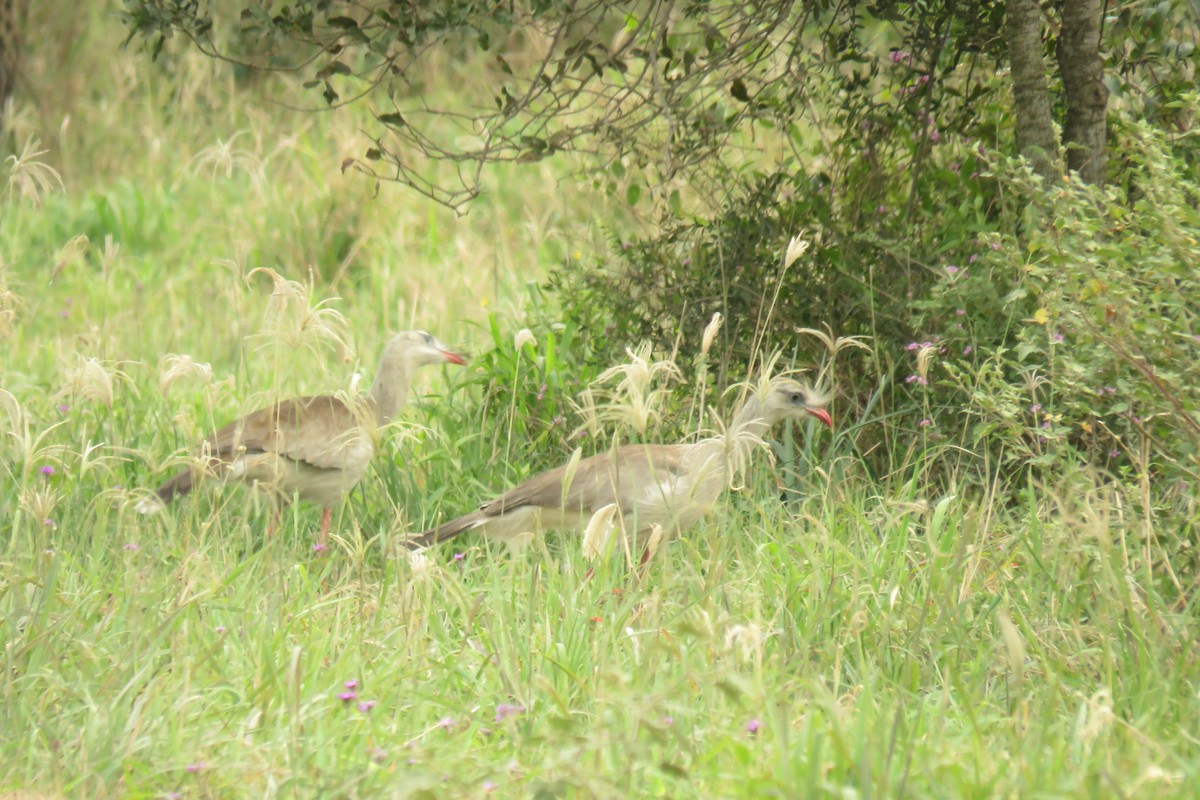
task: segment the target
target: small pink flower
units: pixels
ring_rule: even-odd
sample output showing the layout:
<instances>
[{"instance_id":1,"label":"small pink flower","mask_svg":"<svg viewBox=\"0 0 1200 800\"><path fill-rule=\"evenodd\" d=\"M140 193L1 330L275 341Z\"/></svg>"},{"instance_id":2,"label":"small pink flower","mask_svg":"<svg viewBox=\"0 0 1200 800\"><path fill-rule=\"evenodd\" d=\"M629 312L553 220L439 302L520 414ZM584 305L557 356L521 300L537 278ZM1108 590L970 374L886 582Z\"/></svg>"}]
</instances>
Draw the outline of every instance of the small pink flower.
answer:
<instances>
[{"instance_id":1,"label":"small pink flower","mask_svg":"<svg viewBox=\"0 0 1200 800\"><path fill-rule=\"evenodd\" d=\"M435 723L435 727L446 729L453 727L455 720L451 717L447 716L440 719Z\"/></svg>"},{"instance_id":2,"label":"small pink flower","mask_svg":"<svg viewBox=\"0 0 1200 800\"><path fill-rule=\"evenodd\" d=\"M492 780L487 780L482 784L482 788L485 793L489 793L495 790L496 785Z\"/></svg>"},{"instance_id":3,"label":"small pink flower","mask_svg":"<svg viewBox=\"0 0 1200 800\"><path fill-rule=\"evenodd\" d=\"M312 546L312 551L318 553L327 551L327 545L320 543L314 543Z\"/></svg>"},{"instance_id":4,"label":"small pink flower","mask_svg":"<svg viewBox=\"0 0 1200 800\"><path fill-rule=\"evenodd\" d=\"M40 474L45 477L50 477L55 475L56 471L54 467L50 465L43 465L39 470Z\"/></svg>"},{"instance_id":5,"label":"small pink flower","mask_svg":"<svg viewBox=\"0 0 1200 800\"><path fill-rule=\"evenodd\" d=\"M1038 413L1043 409L1043 405L1039 403L1035 403L1031 405L1029 410L1033 413Z\"/></svg>"},{"instance_id":6,"label":"small pink flower","mask_svg":"<svg viewBox=\"0 0 1200 800\"><path fill-rule=\"evenodd\" d=\"M911 55L909 52L900 50L892 50L889 55L892 62L896 64L905 63L911 59Z\"/></svg>"},{"instance_id":7,"label":"small pink flower","mask_svg":"<svg viewBox=\"0 0 1200 800\"><path fill-rule=\"evenodd\" d=\"M919 427L926 427L930 426L933 422L929 418L923 419L919 422Z\"/></svg>"},{"instance_id":8,"label":"small pink flower","mask_svg":"<svg viewBox=\"0 0 1200 800\"><path fill-rule=\"evenodd\" d=\"M186 771L189 773L195 774L207 768L207 764L203 762L198 762L196 763L190 764L185 767Z\"/></svg>"},{"instance_id":9,"label":"small pink flower","mask_svg":"<svg viewBox=\"0 0 1200 800\"><path fill-rule=\"evenodd\" d=\"M342 701L344 704L348 704L356 699L357 699L357 693L353 691L346 691L338 694L338 699Z\"/></svg>"},{"instance_id":10,"label":"small pink flower","mask_svg":"<svg viewBox=\"0 0 1200 800\"><path fill-rule=\"evenodd\" d=\"M993 251L998 251L1002 248L999 242L993 242L989 245ZM982 145L981 148L982 151Z\"/></svg>"},{"instance_id":11,"label":"small pink flower","mask_svg":"<svg viewBox=\"0 0 1200 800\"><path fill-rule=\"evenodd\" d=\"M957 273L960 269L955 265L949 265L945 267L945 270L948 274L953 275Z\"/></svg>"},{"instance_id":12,"label":"small pink flower","mask_svg":"<svg viewBox=\"0 0 1200 800\"><path fill-rule=\"evenodd\" d=\"M138 544L132 542L124 544L123 549L130 552L136 552L140 549Z\"/></svg>"},{"instance_id":13,"label":"small pink flower","mask_svg":"<svg viewBox=\"0 0 1200 800\"><path fill-rule=\"evenodd\" d=\"M968 345L963 349L962 353L964 356L969 355L973 352L973 346Z\"/></svg>"},{"instance_id":14,"label":"small pink flower","mask_svg":"<svg viewBox=\"0 0 1200 800\"><path fill-rule=\"evenodd\" d=\"M369 700L358 703L358 710L363 713L369 713L377 704L375 700Z\"/></svg>"},{"instance_id":15,"label":"small pink flower","mask_svg":"<svg viewBox=\"0 0 1200 800\"><path fill-rule=\"evenodd\" d=\"M1060 332L1056 332L1052 338L1055 343L1063 343L1065 336Z\"/></svg>"},{"instance_id":16,"label":"small pink flower","mask_svg":"<svg viewBox=\"0 0 1200 800\"><path fill-rule=\"evenodd\" d=\"M745 724L745 729L748 733L755 734L762 728L763 723L757 719L751 719Z\"/></svg>"},{"instance_id":17,"label":"small pink flower","mask_svg":"<svg viewBox=\"0 0 1200 800\"><path fill-rule=\"evenodd\" d=\"M222 625L219 625L214 629L217 634L224 634L226 631L226 627Z\"/></svg>"},{"instance_id":18,"label":"small pink flower","mask_svg":"<svg viewBox=\"0 0 1200 800\"><path fill-rule=\"evenodd\" d=\"M357 689L359 684L356 679L350 679L344 682L344 689L352 691Z\"/></svg>"},{"instance_id":19,"label":"small pink flower","mask_svg":"<svg viewBox=\"0 0 1200 800\"><path fill-rule=\"evenodd\" d=\"M922 346L916 342L911 342L906 346L906 350L913 351L918 349Z\"/></svg>"},{"instance_id":20,"label":"small pink flower","mask_svg":"<svg viewBox=\"0 0 1200 800\"><path fill-rule=\"evenodd\" d=\"M1109 452L1109 457L1114 459L1120 456L1120 451L1116 448L1112 448Z\"/></svg>"},{"instance_id":21,"label":"small pink flower","mask_svg":"<svg viewBox=\"0 0 1200 800\"><path fill-rule=\"evenodd\" d=\"M524 713L525 709L524 706L511 704L499 704L496 708L495 722L502 722L509 717Z\"/></svg>"},{"instance_id":22,"label":"small pink flower","mask_svg":"<svg viewBox=\"0 0 1200 800\"><path fill-rule=\"evenodd\" d=\"M974 264L977 260L978 258L977 254L971 254L968 259L968 264Z\"/></svg>"},{"instance_id":23,"label":"small pink flower","mask_svg":"<svg viewBox=\"0 0 1200 800\"><path fill-rule=\"evenodd\" d=\"M956 309L955 315L956 313L956 316L965 316L966 314L965 309Z\"/></svg>"},{"instance_id":24,"label":"small pink flower","mask_svg":"<svg viewBox=\"0 0 1200 800\"><path fill-rule=\"evenodd\" d=\"M940 133L936 129L929 132L929 137L932 142L936 143L940 141L941 137Z\"/></svg>"},{"instance_id":25,"label":"small pink flower","mask_svg":"<svg viewBox=\"0 0 1200 800\"><path fill-rule=\"evenodd\" d=\"M379 747L375 746L368 749L367 752L370 758L376 763L382 763L386 757L386 751Z\"/></svg>"},{"instance_id":26,"label":"small pink flower","mask_svg":"<svg viewBox=\"0 0 1200 800\"><path fill-rule=\"evenodd\" d=\"M66 404L61 404L57 406L58 413L67 414L70 410L70 406Z\"/></svg>"},{"instance_id":27,"label":"small pink flower","mask_svg":"<svg viewBox=\"0 0 1200 800\"><path fill-rule=\"evenodd\" d=\"M463 561L465 558L465 553L454 553L453 558L454 561L459 562Z\"/></svg>"},{"instance_id":28,"label":"small pink flower","mask_svg":"<svg viewBox=\"0 0 1200 800\"><path fill-rule=\"evenodd\" d=\"M923 74L918 77L917 82L920 85L924 85L930 82L931 78L928 74Z\"/></svg>"},{"instance_id":29,"label":"small pink flower","mask_svg":"<svg viewBox=\"0 0 1200 800\"><path fill-rule=\"evenodd\" d=\"M669 726L673 725L674 721L673 717L669 716L662 717L662 724L665 726Z\"/></svg>"}]
</instances>

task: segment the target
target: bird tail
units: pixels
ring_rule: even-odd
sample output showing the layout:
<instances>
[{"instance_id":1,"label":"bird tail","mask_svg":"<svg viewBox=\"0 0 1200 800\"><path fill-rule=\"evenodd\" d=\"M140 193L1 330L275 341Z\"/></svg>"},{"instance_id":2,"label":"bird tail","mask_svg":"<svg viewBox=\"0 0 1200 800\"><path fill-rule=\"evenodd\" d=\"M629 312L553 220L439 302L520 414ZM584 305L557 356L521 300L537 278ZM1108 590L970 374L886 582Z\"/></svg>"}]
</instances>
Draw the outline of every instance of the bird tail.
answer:
<instances>
[{"instance_id":1,"label":"bird tail","mask_svg":"<svg viewBox=\"0 0 1200 800\"><path fill-rule=\"evenodd\" d=\"M404 544L413 550L428 547L454 538L465 531L476 527L483 522L484 516L479 512L474 512L446 523L438 527L423 532L407 540Z\"/></svg>"},{"instance_id":2,"label":"bird tail","mask_svg":"<svg viewBox=\"0 0 1200 800\"><path fill-rule=\"evenodd\" d=\"M176 497L187 494L192 490L194 483L193 471L189 469L184 469L163 483L155 492L153 496L144 498L134 507L139 514L152 514L160 511Z\"/></svg>"}]
</instances>

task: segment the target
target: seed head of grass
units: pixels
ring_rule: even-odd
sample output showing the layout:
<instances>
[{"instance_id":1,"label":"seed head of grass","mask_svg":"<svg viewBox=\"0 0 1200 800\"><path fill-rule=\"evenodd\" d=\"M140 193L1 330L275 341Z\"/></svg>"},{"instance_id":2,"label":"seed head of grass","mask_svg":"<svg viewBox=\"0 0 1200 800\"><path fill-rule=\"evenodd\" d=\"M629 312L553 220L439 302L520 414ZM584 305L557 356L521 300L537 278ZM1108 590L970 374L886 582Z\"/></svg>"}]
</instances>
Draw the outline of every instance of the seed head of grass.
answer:
<instances>
[{"instance_id":1,"label":"seed head of grass","mask_svg":"<svg viewBox=\"0 0 1200 800\"><path fill-rule=\"evenodd\" d=\"M283 345L292 350L308 349L318 353L325 346L334 345L344 358L352 351L347 342L347 321L341 313L328 305L338 298L330 298L314 302L314 288L311 274L307 284L285 278L273 269L261 267L249 271L247 280L259 273L267 275L272 281L272 290L265 309L261 331L253 336L260 341L259 348Z\"/></svg>"},{"instance_id":2,"label":"seed head of grass","mask_svg":"<svg viewBox=\"0 0 1200 800\"><path fill-rule=\"evenodd\" d=\"M9 175L5 192L10 199L16 198L18 202L29 202L39 209L45 195L63 187L61 176L55 169L39 159L50 151L40 148L40 141L32 135L25 143L20 155L10 155L6 160L9 165Z\"/></svg>"},{"instance_id":3,"label":"seed head of grass","mask_svg":"<svg viewBox=\"0 0 1200 800\"><path fill-rule=\"evenodd\" d=\"M93 357L80 357L79 365L65 371L66 386L56 395L56 399L61 397L72 396L103 404L111 407L114 399L114 386L117 381L129 383L129 376L114 366L101 361Z\"/></svg>"},{"instance_id":4,"label":"seed head of grass","mask_svg":"<svg viewBox=\"0 0 1200 800\"><path fill-rule=\"evenodd\" d=\"M17 315L17 310L21 303L21 298L10 289L7 279L7 265L0 259L0 338L8 336L12 331Z\"/></svg>"},{"instance_id":5,"label":"seed head of grass","mask_svg":"<svg viewBox=\"0 0 1200 800\"><path fill-rule=\"evenodd\" d=\"M160 374L160 387L163 394L167 394L171 386L178 381L194 379L206 386L211 385L214 373L209 363L195 361L192 356L184 354L171 354L164 357Z\"/></svg>"},{"instance_id":6,"label":"seed head of grass","mask_svg":"<svg viewBox=\"0 0 1200 800\"><path fill-rule=\"evenodd\" d=\"M263 186L266 182L265 173L260 158L247 150L235 148L235 143L246 131L237 132L227 143L218 137L216 144L201 150L192 158L190 165L193 175L206 171L214 182L217 177L232 178L235 172L241 172L249 176L253 185L257 188Z\"/></svg>"},{"instance_id":7,"label":"seed head of grass","mask_svg":"<svg viewBox=\"0 0 1200 800\"><path fill-rule=\"evenodd\" d=\"M644 435L650 426L661 419L664 404L670 394L665 384L682 377L678 367L670 359L652 360L650 343L644 343L635 350L627 350L630 362L606 369L589 388L580 394L580 401L575 407L585 421L581 429L595 433L601 424L612 423L629 426L640 435ZM615 380L615 386L607 386Z\"/></svg>"},{"instance_id":8,"label":"seed head of grass","mask_svg":"<svg viewBox=\"0 0 1200 800\"><path fill-rule=\"evenodd\" d=\"M590 519L584 532L582 549L585 559L591 561L601 557L607 548L614 527L613 520L618 510L616 503L609 503L596 511Z\"/></svg>"}]
</instances>

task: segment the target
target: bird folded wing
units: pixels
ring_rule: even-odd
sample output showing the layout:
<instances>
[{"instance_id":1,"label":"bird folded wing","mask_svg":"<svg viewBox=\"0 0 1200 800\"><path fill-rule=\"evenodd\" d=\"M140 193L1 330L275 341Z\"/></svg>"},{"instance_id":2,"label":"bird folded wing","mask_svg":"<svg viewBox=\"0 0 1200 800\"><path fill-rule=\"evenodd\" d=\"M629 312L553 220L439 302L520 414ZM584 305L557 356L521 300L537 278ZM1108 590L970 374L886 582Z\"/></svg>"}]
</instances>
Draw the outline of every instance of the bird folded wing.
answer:
<instances>
[{"instance_id":1,"label":"bird folded wing","mask_svg":"<svg viewBox=\"0 0 1200 800\"><path fill-rule=\"evenodd\" d=\"M339 398L330 395L290 399L252 413L218 430L208 441L213 456L229 462L246 453L272 453L321 469L341 469L367 464L373 453L373 444L364 424L365 415Z\"/></svg>"},{"instance_id":2,"label":"bird folded wing","mask_svg":"<svg viewBox=\"0 0 1200 800\"><path fill-rule=\"evenodd\" d=\"M628 445L580 461L576 466L569 486L563 486L568 467L564 466L539 474L479 508L483 515L493 517L523 506L579 510L589 513L611 503L627 509L644 500L649 486L662 495L666 486L672 486L682 475L682 447L677 445Z\"/></svg>"}]
</instances>

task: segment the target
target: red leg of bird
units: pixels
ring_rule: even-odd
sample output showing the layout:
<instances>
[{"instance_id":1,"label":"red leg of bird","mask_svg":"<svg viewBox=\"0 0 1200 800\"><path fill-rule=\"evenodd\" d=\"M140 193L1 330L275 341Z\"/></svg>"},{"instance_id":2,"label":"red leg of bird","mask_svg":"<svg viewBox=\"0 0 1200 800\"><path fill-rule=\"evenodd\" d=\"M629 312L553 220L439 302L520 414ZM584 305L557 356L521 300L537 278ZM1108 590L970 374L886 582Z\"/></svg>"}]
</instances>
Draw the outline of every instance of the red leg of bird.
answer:
<instances>
[{"instance_id":1,"label":"red leg of bird","mask_svg":"<svg viewBox=\"0 0 1200 800\"><path fill-rule=\"evenodd\" d=\"M332 511L331 507L327 506L323 510L321 521L321 526L319 542L321 552L324 552L327 546L328 536L330 528Z\"/></svg>"}]
</instances>

